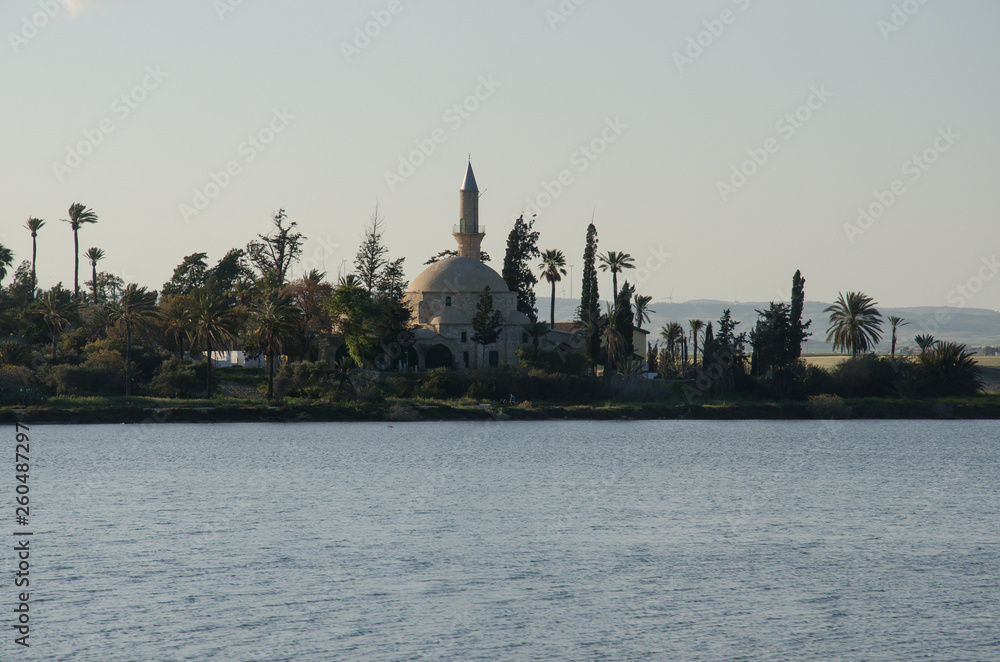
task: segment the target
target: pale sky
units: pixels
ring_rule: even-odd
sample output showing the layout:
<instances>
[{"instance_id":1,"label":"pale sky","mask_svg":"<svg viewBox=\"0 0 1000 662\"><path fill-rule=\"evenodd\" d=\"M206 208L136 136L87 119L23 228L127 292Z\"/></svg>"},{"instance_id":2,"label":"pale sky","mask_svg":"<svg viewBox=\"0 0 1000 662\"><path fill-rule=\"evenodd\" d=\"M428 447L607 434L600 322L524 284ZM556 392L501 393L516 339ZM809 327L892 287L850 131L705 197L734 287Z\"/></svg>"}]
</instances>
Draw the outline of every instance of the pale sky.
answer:
<instances>
[{"instance_id":1,"label":"pale sky","mask_svg":"<svg viewBox=\"0 0 1000 662\"><path fill-rule=\"evenodd\" d=\"M999 309L997 163L1000 152L1000 2L993 0L692 1L526 0L517 1L391 0L344 2L245 0L6 0L0 4L2 99L0 239L20 260L30 258L29 214L48 220L39 237L38 269L41 286L72 285L72 232L61 220L73 201L93 207L101 221L80 231L81 251L101 246L109 256L100 266L129 280L158 289L185 255L204 250L212 262L269 229L271 213L283 207L309 239L304 256L334 275L343 260L353 260L361 231L377 202L393 256L405 256L410 279L430 255L455 245L449 232L458 219L458 192L470 152L480 187L485 244L498 270L512 220L535 200L542 247L564 250L579 281L586 225L594 213L602 250L626 251L652 269L640 276L639 290L656 298L762 301L780 298L798 267L807 279L807 299L831 301L839 291L863 290L885 306L949 305ZM884 213L858 225L859 207L879 212ZM602 274L601 295L607 297L611 279ZM733 167L752 174L733 178Z\"/></svg>"}]
</instances>

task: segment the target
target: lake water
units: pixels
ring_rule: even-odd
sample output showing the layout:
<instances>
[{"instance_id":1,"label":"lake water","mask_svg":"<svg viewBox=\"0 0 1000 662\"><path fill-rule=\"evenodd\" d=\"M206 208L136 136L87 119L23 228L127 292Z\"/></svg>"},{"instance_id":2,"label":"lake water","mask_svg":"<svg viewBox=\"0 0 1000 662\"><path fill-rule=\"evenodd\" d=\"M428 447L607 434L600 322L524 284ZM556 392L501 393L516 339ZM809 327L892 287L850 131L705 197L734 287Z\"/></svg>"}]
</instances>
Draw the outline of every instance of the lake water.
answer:
<instances>
[{"instance_id":1,"label":"lake water","mask_svg":"<svg viewBox=\"0 0 1000 662\"><path fill-rule=\"evenodd\" d=\"M996 422L608 422L84 426L36 426L32 433L32 647L26 651L12 645L9 581L4 591L2 660L247 660L1000 660L1000 443ZM1 559L10 577L10 551Z\"/></svg>"}]
</instances>

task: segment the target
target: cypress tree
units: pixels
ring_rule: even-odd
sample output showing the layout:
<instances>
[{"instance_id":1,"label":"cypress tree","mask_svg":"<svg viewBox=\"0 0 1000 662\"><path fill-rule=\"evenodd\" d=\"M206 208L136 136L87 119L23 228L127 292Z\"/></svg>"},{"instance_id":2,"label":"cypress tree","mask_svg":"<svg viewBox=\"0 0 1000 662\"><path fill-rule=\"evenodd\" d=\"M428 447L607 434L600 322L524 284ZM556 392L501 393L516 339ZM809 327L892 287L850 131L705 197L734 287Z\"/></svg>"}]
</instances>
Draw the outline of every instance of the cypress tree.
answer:
<instances>
[{"instance_id":1,"label":"cypress tree","mask_svg":"<svg viewBox=\"0 0 1000 662\"><path fill-rule=\"evenodd\" d=\"M707 368L710 365L715 361L716 347L712 322L709 322L706 329L703 340L703 361L702 365Z\"/></svg>"},{"instance_id":2,"label":"cypress tree","mask_svg":"<svg viewBox=\"0 0 1000 662\"><path fill-rule=\"evenodd\" d=\"M594 365L599 361L600 347L600 312L596 262L598 241L596 227L592 222L587 229L586 247L583 258L583 279L581 293L581 302L577 317L587 326L587 357Z\"/></svg>"},{"instance_id":3,"label":"cypress tree","mask_svg":"<svg viewBox=\"0 0 1000 662\"><path fill-rule=\"evenodd\" d=\"M532 322L538 318L534 288L538 281L531 267L532 261L541 255L537 247L539 232L533 229L535 218L525 222L523 213L516 221L508 237L502 272L502 277L509 289L517 294L517 310L527 315Z\"/></svg>"},{"instance_id":4,"label":"cypress tree","mask_svg":"<svg viewBox=\"0 0 1000 662\"><path fill-rule=\"evenodd\" d=\"M623 356L630 357L635 353L634 342L634 311L632 305L632 299L635 289L626 281L618 295L615 304L618 314L616 317L616 329L623 337L625 346L623 352Z\"/></svg>"},{"instance_id":5,"label":"cypress tree","mask_svg":"<svg viewBox=\"0 0 1000 662\"><path fill-rule=\"evenodd\" d=\"M790 334L789 341L789 355L792 363L801 357L801 344L812 334L807 331L811 324L811 320L803 324L802 319L804 304L804 287L805 279L801 277L801 273L798 269L793 277L789 323Z\"/></svg>"}]
</instances>

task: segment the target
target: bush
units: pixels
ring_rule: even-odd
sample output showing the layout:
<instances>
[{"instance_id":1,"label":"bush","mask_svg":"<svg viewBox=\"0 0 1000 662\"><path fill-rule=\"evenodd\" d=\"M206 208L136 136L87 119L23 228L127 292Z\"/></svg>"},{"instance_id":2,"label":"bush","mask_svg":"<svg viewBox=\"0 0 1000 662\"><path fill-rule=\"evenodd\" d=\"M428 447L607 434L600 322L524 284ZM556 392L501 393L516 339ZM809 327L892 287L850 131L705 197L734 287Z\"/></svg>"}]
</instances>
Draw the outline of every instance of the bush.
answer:
<instances>
[{"instance_id":1,"label":"bush","mask_svg":"<svg viewBox=\"0 0 1000 662\"><path fill-rule=\"evenodd\" d=\"M113 375L117 378L123 379L125 374L124 361L124 356L119 351L111 349L100 349L89 354L84 363L85 366L103 370Z\"/></svg>"},{"instance_id":2,"label":"bush","mask_svg":"<svg viewBox=\"0 0 1000 662\"><path fill-rule=\"evenodd\" d=\"M509 371L500 369L493 369L475 372L465 392L466 396L474 400L483 401L508 401L510 397L517 390L514 377Z\"/></svg>"},{"instance_id":3,"label":"bush","mask_svg":"<svg viewBox=\"0 0 1000 662\"><path fill-rule=\"evenodd\" d=\"M459 398L465 391L467 387L466 382L460 375L447 368L436 368L426 373L420 384L414 392L417 397L435 399Z\"/></svg>"},{"instance_id":4,"label":"bush","mask_svg":"<svg viewBox=\"0 0 1000 662\"><path fill-rule=\"evenodd\" d=\"M855 398L870 397L891 397L897 394L895 386L899 367L889 358L869 354L847 359L836 366L831 373L834 393L843 397Z\"/></svg>"},{"instance_id":5,"label":"bush","mask_svg":"<svg viewBox=\"0 0 1000 662\"><path fill-rule=\"evenodd\" d=\"M31 387L34 381L34 373L28 368L21 366L2 365L0 369L0 406L24 406L38 404L43 400L43 396Z\"/></svg>"},{"instance_id":6,"label":"bush","mask_svg":"<svg viewBox=\"0 0 1000 662\"><path fill-rule=\"evenodd\" d=\"M121 380L114 374L103 368L84 365L77 366L69 365L56 365L45 371L44 380L45 384L56 391L60 395L121 394L124 390L124 386Z\"/></svg>"},{"instance_id":7,"label":"bush","mask_svg":"<svg viewBox=\"0 0 1000 662\"><path fill-rule=\"evenodd\" d=\"M184 364L179 358L173 357L162 363L157 369L150 385L151 391L158 396L168 398L186 398L191 397L200 390L201 384L198 380L195 369L192 365Z\"/></svg>"},{"instance_id":8,"label":"bush","mask_svg":"<svg viewBox=\"0 0 1000 662\"><path fill-rule=\"evenodd\" d=\"M274 387L276 397L280 399L286 396L318 399L329 396L334 387L330 378L330 371L324 363L316 362L301 361L284 363L275 378Z\"/></svg>"},{"instance_id":9,"label":"bush","mask_svg":"<svg viewBox=\"0 0 1000 662\"><path fill-rule=\"evenodd\" d=\"M0 345L0 366L26 366L30 365L32 357L32 352L30 346L15 342L6 342Z\"/></svg>"},{"instance_id":10,"label":"bush","mask_svg":"<svg viewBox=\"0 0 1000 662\"><path fill-rule=\"evenodd\" d=\"M940 342L931 350L919 356L919 365L921 372L921 392L928 397L940 397L966 395L972 395L982 390L984 386L978 365L966 345L952 342Z\"/></svg>"},{"instance_id":11,"label":"bush","mask_svg":"<svg viewBox=\"0 0 1000 662\"><path fill-rule=\"evenodd\" d=\"M412 373L407 373L390 376L384 382L383 389L387 397L406 398L412 397L420 382L419 377Z\"/></svg>"},{"instance_id":12,"label":"bush","mask_svg":"<svg viewBox=\"0 0 1000 662\"><path fill-rule=\"evenodd\" d=\"M550 373L556 373L574 375L583 375L587 367L586 358L581 354L574 352L568 352L564 354L554 350L537 350L527 347L521 347L518 351L518 355L521 366L529 370L539 370Z\"/></svg>"}]
</instances>

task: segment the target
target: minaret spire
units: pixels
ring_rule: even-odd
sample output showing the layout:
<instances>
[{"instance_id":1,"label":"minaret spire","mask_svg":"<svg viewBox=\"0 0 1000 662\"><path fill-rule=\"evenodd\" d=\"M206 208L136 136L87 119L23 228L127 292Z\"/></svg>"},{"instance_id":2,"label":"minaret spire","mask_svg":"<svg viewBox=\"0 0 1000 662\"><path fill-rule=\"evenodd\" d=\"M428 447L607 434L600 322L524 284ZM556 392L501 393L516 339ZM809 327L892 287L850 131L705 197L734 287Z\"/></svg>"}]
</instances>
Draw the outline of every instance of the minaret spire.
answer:
<instances>
[{"instance_id":1,"label":"minaret spire","mask_svg":"<svg viewBox=\"0 0 1000 662\"><path fill-rule=\"evenodd\" d=\"M485 233L479 226L479 191L471 163L471 153L465 177L460 193L460 217L459 224L453 233L459 245L459 256L480 260L480 246Z\"/></svg>"}]
</instances>

